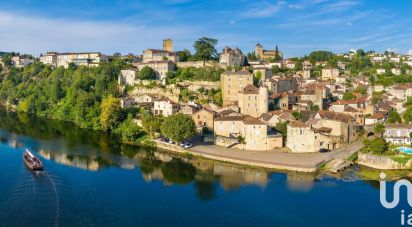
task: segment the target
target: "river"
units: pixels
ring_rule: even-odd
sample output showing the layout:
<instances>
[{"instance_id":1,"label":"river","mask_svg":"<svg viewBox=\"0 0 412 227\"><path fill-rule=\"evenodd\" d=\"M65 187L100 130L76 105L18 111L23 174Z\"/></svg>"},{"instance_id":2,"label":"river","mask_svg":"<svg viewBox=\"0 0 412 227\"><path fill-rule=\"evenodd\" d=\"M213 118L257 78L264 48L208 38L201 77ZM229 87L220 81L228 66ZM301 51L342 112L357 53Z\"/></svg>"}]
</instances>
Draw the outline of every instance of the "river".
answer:
<instances>
[{"instance_id":1,"label":"river","mask_svg":"<svg viewBox=\"0 0 412 227\"><path fill-rule=\"evenodd\" d=\"M363 181L356 175L357 167L350 168L337 177L322 175L274 172L190 158L179 158L157 151L120 144L116 137L80 129L68 123L40 119L23 114L0 112L0 226L179 226L368 226L396 226L400 224L400 208L384 209L379 202L379 181ZM42 174L31 173L22 162L22 153L26 147L34 152L42 160L46 171ZM406 204L400 203L408 211Z\"/></svg>"}]
</instances>

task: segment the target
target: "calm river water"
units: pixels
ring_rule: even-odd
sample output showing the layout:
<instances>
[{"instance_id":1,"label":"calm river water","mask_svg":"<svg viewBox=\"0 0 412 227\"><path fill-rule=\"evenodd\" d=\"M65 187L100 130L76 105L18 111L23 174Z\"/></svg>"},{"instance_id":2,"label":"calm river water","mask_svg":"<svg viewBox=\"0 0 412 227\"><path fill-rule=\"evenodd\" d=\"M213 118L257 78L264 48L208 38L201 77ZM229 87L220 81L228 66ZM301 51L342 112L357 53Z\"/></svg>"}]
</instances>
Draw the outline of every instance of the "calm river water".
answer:
<instances>
[{"instance_id":1,"label":"calm river water","mask_svg":"<svg viewBox=\"0 0 412 227\"><path fill-rule=\"evenodd\" d=\"M400 226L400 208L389 210L382 207L379 201L379 182L361 181L356 174L356 167L347 170L337 178L316 175L269 172L202 160L181 159L162 153L119 144L116 138L80 129L70 124L30 117L26 115L0 112L0 226L183 226L360 226ZM22 162L22 153L26 147L39 156L45 165L45 172L41 175L31 173Z\"/></svg>"}]
</instances>

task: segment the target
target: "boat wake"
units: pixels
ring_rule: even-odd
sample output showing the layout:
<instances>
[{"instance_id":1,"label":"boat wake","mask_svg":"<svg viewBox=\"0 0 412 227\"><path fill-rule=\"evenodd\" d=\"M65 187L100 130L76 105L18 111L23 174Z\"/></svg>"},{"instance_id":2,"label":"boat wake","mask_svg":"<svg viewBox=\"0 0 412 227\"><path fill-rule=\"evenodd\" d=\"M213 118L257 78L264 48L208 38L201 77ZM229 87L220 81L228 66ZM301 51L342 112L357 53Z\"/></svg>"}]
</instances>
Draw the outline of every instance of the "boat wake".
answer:
<instances>
[{"instance_id":1,"label":"boat wake","mask_svg":"<svg viewBox=\"0 0 412 227\"><path fill-rule=\"evenodd\" d=\"M33 221L37 223L43 223L40 225L49 225L58 226L60 217L60 192L68 192L67 187L62 180L46 171L40 172L32 172L28 170L26 166L22 164L19 169L15 184L12 188L11 194L6 202L0 209L0 220L7 220L2 223L14 223L17 219L22 226L30 226ZM54 211L54 215L51 215L52 211ZM20 217L26 217L23 219Z\"/></svg>"}]
</instances>

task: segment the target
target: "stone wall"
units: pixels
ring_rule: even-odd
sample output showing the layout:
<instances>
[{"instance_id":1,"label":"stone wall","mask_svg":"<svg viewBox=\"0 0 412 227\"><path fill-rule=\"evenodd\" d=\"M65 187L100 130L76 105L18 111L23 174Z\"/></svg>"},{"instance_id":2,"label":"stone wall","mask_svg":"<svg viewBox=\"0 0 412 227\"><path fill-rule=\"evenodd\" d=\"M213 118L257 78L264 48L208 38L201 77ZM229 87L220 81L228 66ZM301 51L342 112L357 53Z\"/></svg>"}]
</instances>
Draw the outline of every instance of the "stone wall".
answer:
<instances>
[{"instance_id":1,"label":"stone wall","mask_svg":"<svg viewBox=\"0 0 412 227\"><path fill-rule=\"evenodd\" d=\"M142 86L139 86L134 88L130 95L132 96L136 96L144 94L150 94L152 95L166 97L171 100L177 103L179 102L180 89L179 88L169 87L164 88L160 87L155 87L151 88Z\"/></svg>"},{"instance_id":2,"label":"stone wall","mask_svg":"<svg viewBox=\"0 0 412 227\"><path fill-rule=\"evenodd\" d=\"M385 169L389 170L402 169L410 169L412 165L412 160L410 160L406 163L403 165L395 161L388 157L376 155L374 155L370 153L359 153L358 156L358 164L366 166L377 169Z\"/></svg>"},{"instance_id":3,"label":"stone wall","mask_svg":"<svg viewBox=\"0 0 412 227\"><path fill-rule=\"evenodd\" d=\"M213 89L217 90L218 89L222 86L220 86L220 81L212 82L214 81L182 81L184 82L180 82L179 85L186 87L191 91L198 91L199 88L203 88L208 90Z\"/></svg>"}]
</instances>

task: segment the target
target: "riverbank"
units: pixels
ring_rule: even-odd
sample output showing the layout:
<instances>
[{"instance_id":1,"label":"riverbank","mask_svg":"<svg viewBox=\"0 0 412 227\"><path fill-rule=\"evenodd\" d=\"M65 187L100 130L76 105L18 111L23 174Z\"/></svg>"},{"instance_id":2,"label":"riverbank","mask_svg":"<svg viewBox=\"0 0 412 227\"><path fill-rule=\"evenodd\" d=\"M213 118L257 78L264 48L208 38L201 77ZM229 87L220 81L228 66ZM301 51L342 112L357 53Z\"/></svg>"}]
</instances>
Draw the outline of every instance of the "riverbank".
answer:
<instances>
[{"instance_id":1,"label":"riverbank","mask_svg":"<svg viewBox=\"0 0 412 227\"><path fill-rule=\"evenodd\" d=\"M255 167L277 170L312 173L318 171L326 163L334 159L341 158L345 156L349 156L358 150L363 146L359 141L336 150L329 153L311 153L299 154L286 152L281 148L271 151L266 152L258 151L249 151L226 148L210 144L199 144L189 149L185 149L177 145L162 142L159 140L153 140L159 149L186 155L189 154L195 156L213 160Z\"/></svg>"}]
</instances>

